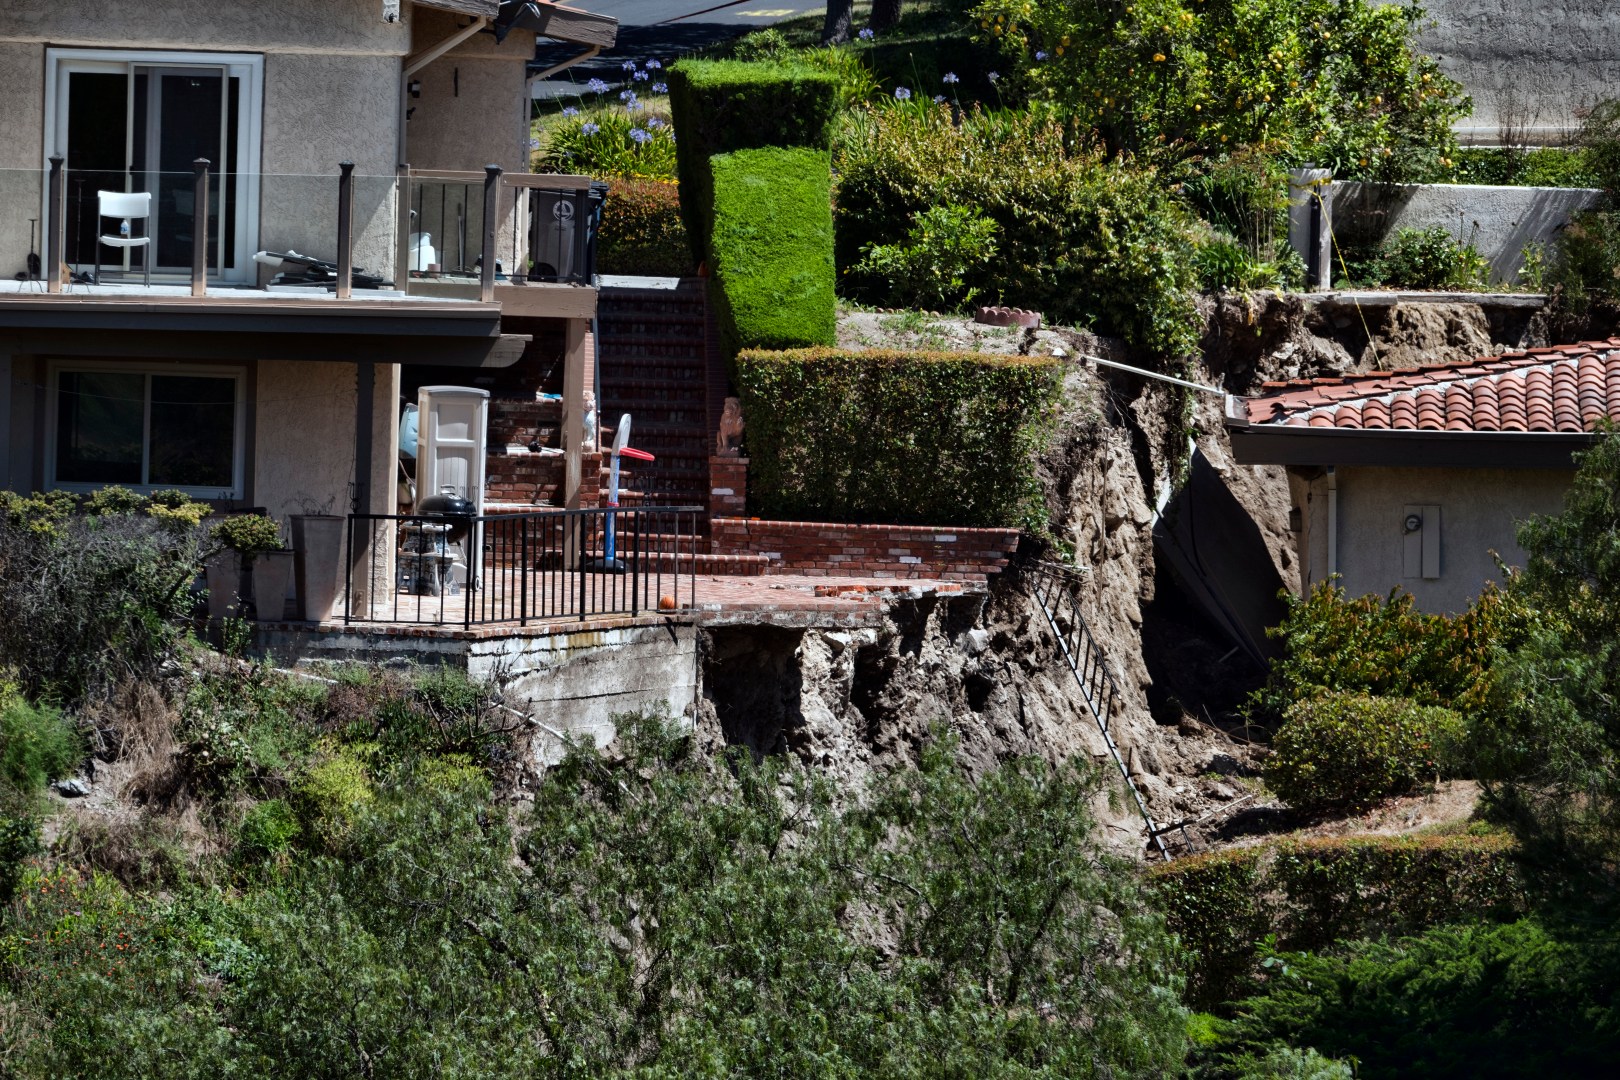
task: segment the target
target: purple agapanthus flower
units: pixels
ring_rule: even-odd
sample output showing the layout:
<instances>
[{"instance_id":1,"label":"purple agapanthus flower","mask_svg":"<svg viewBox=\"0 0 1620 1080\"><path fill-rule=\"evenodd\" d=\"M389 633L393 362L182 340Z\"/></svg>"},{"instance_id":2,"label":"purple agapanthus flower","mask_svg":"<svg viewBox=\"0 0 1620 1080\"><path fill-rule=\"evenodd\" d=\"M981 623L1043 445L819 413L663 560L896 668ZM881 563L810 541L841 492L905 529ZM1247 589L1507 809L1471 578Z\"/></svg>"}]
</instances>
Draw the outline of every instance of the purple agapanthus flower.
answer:
<instances>
[{"instance_id":1,"label":"purple agapanthus flower","mask_svg":"<svg viewBox=\"0 0 1620 1080\"><path fill-rule=\"evenodd\" d=\"M988 73L987 77L990 82L994 84L999 82L1000 76L997 71L992 70Z\"/></svg>"},{"instance_id":2,"label":"purple agapanthus flower","mask_svg":"<svg viewBox=\"0 0 1620 1080\"><path fill-rule=\"evenodd\" d=\"M645 67L652 70L658 70L662 68L662 64L656 59L651 59L646 62Z\"/></svg>"},{"instance_id":3,"label":"purple agapanthus flower","mask_svg":"<svg viewBox=\"0 0 1620 1080\"><path fill-rule=\"evenodd\" d=\"M591 122L582 123L580 130L582 135L587 136L593 136L599 132L600 128L598 124Z\"/></svg>"},{"instance_id":4,"label":"purple agapanthus flower","mask_svg":"<svg viewBox=\"0 0 1620 1080\"><path fill-rule=\"evenodd\" d=\"M935 105L944 103L947 99L944 95L933 95L932 101Z\"/></svg>"},{"instance_id":5,"label":"purple agapanthus flower","mask_svg":"<svg viewBox=\"0 0 1620 1080\"><path fill-rule=\"evenodd\" d=\"M875 32L871 27L860 29L858 36L864 40L872 40L875 36Z\"/></svg>"},{"instance_id":6,"label":"purple agapanthus flower","mask_svg":"<svg viewBox=\"0 0 1620 1080\"><path fill-rule=\"evenodd\" d=\"M540 149L540 139L536 136L531 136L529 143L529 148L531 151Z\"/></svg>"},{"instance_id":7,"label":"purple agapanthus flower","mask_svg":"<svg viewBox=\"0 0 1620 1080\"><path fill-rule=\"evenodd\" d=\"M647 81L650 77L650 73L646 71L635 71L632 76L635 81Z\"/></svg>"},{"instance_id":8,"label":"purple agapanthus flower","mask_svg":"<svg viewBox=\"0 0 1620 1080\"><path fill-rule=\"evenodd\" d=\"M621 91L618 96L620 100L627 103L637 100L637 96L634 90L628 88Z\"/></svg>"},{"instance_id":9,"label":"purple agapanthus flower","mask_svg":"<svg viewBox=\"0 0 1620 1080\"><path fill-rule=\"evenodd\" d=\"M894 88L894 97L898 100L903 101L910 100L912 93L910 89L903 86Z\"/></svg>"},{"instance_id":10,"label":"purple agapanthus flower","mask_svg":"<svg viewBox=\"0 0 1620 1080\"><path fill-rule=\"evenodd\" d=\"M598 94L605 93L609 88L606 82L598 78L592 78L587 85L588 90Z\"/></svg>"},{"instance_id":11,"label":"purple agapanthus flower","mask_svg":"<svg viewBox=\"0 0 1620 1080\"><path fill-rule=\"evenodd\" d=\"M668 88L667 83L659 82L653 84L651 88L652 92L657 93L668 93Z\"/></svg>"},{"instance_id":12,"label":"purple agapanthus flower","mask_svg":"<svg viewBox=\"0 0 1620 1080\"><path fill-rule=\"evenodd\" d=\"M661 118L657 116L653 116L647 120L646 125L649 129L657 129L666 126L666 122Z\"/></svg>"},{"instance_id":13,"label":"purple agapanthus flower","mask_svg":"<svg viewBox=\"0 0 1620 1080\"><path fill-rule=\"evenodd\" d=\"M626 103L625 108L629 111L639 111L645 108L644 103L636 99L632 99Z\"/></svg>"},{"instance_id":14,"label":"purple agapanthus flower","mask_svg":"<svg viewBox=\"0 0 1620 1080\"><path fill-rule=\"evenodd\" d=\"M562 115L568 117L577 116L579 112L578 108L571 106L566 106L562 111Z\"/></svg>"},{"instance_id":15,"label":"purple agapanthus flower","mask_svg":"<svg viewBox=\"0 0 1620 1080\"><path fill-rule=\"evenodd\" d=\"M1038 51L1034 55L1034 59L1037 61L1044 61L1047 57L1048 54L1044 51Z\"/></svg>"},{"instance_id":16,"label":"purple agapanthus flower","mask_svg":"<svg viewBox=\"0 0 1620 1080\"><path fill-rule=\"evenodd\" d=\"M630 139L639 144L643 144L654 138L649 132L639 127L632 127L629 132Z\"/></svg>"},{"instance_id":17,"label":"purple agapanthus flower","mask_svg":"<svg viewBox=\"0 0 1620 1080\"><path fill-rule=\"evenodd\" d=\"M948 72L943 77L942 82L948 85L955 85L959 83L959 77L953 72Z\"/></svg>"},{"instance_id":18,"label":"purple agapanthus flower","mask_svg":"<svg viewBox=\"0 0 1620 1080\"><path fill-rule=\"evenodd\" d=\"M621 66L623 70L630 71L635 71L637 66L635 60L625 60Z\"/></svg>"}]
</instances>

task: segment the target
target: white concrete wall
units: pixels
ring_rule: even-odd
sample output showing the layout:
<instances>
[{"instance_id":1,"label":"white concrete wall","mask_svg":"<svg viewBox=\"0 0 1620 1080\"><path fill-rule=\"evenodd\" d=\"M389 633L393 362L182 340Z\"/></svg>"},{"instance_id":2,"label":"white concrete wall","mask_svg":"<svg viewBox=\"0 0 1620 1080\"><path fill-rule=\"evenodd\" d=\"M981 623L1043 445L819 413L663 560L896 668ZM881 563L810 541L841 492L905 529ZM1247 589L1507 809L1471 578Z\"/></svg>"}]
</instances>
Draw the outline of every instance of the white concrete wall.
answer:
<instances>
[{"instance_id":1,"label":"white concrete wall","mask_svg":"<svg viewBox=\"0 0 1620 1080\"><path fill-rule=\"evenodd\" d=\"M1551 246L1574 213L1598 205L1603 193L1589 189L1514 187L1478 185L1379 185L1360 183L1334 183L1330 188L1330 212L1335 235L1341 244L1374 245L1403 228L1426 229L1437 225L1446 228L1462 243L1472 243L1491 264L1491 281L1515 283L1523 263L1523 249L1531 242Z\"/></svg>"},{"instance_id":2,"label":"white concrete wall","mask_svg":"<svg viewBox=\"0 0 1620 1080\"><path fill-rule=\"evenodd\" d=\"M1385 594L1396 585L1412 593L1422 611L1453 613L1463 610L1488 581L1502 580L1490 552L1495 551L1510 565L1523 566L1526 555L1514 539L1518 524L1532 515L1559 513L1574 470L1342 467L1337 470L1337 571L1349 595ZM1328 485L1325 477L1293 485L1295 500L1303 499L1301 549L1306 578L1301 584L1307 590L1328 577ZM1432 579L1406 576L1404 519L1407 505L1440 506L1440 577Z\"/></svg>"},{"instance_id":3,"label":"white concrete wall","mask_svg":"<svg viewBox=\"0 0 1620 1080\"><path fill-rule=\"evenodd\" d=\"M1531 143L1554 143L1579 126L1579 110L1605 98L1617 96L1620 79L1620 9L1610 0L1420 0L1430 23L1419 33L1418 47L1437 58L1444 72L1462 83L1475 102L1474 116L1459 123L1459 133L1468 142L1491 145L1501 142L1504 119L1524 129Z\"/></svg>"}]
</instances>

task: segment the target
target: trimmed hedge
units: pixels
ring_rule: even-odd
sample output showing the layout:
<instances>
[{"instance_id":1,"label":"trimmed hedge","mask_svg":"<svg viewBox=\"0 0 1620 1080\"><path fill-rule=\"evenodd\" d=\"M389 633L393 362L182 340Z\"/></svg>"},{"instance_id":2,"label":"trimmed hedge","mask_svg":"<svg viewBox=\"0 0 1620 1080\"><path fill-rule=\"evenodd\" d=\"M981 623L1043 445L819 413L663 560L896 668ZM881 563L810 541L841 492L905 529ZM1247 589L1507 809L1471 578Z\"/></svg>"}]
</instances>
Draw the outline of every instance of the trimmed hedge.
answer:
<instances>
[{"instance_id":1,"label":"trimmed hedge","mask_svg":"<svg viewBox=\"0 0 1620 1080\"><path fill-rule=\"evenodd\" d=\"M767 147L802 147L825 150L830 146L831 127L838 110L839 80L834 73L804 65L794 64L683 60L669 69L670 102L676 134L677 175L681 186L682 211L697 261L710 257L705 245L712 225L709 159L715 155Z\"/></svg>"},{"instance_id":2,"label":"trimmed hedge","mask_svg":"<svg viewBox=\"0 0 1620 1080\"><path fill-rule=\"evenodd\" d=\"M620 180L614 182L607 195L598 241L597 264L599 273L668 276L691 275L695 269L680 211L677 184L654 180Z\"/></svg>"},{"instance_id":3,"label":"trimmed hedge","mask_svg":"<svg viewBox=\"0 0 1620 1080\"><path fill-rule=\"evenodd\" d=\"M719 155L708 160L713 197L709 266L724 348L728 357L743 348L784 348L834 344L836 334L829 154L823 149L766 148Z\"/></svg>"},{"instance_id":4,"label":"trimmed hedge","mask_svg":"<svg viewBox=\"0 0 1620 1080\"><path fill-rule=\"evenodd\" d=\"M1039 511L1040 489L1035 470L1061 390L1062 364L1057 360L967 353L876 351L846 353L831 348L781 352L746 351L737 359L737 382L747 426L745 435L750 461L749 499L761 514L791 519L995 526L1021 525Z\"/></svg>"},{"instance_id":5,"label":"trimmed hedge","mask_svg":"<svg viewBox=\"0 0 1620 1080\"><path fill-rule=\"evenodd\" d=\"M1526 912L1525 888L1513 860L1513 843L1505 834L1480 836L1337 838L1297 841L1190 857L1153 870L1149 879L1169 925L1192 954L1187 999L1204 1009L1231 1000L1246 991L1262 940L1274 934L1277 949L1320 950L1343 940L1410 934L1441 924L1485 920L1508 921Z\"/></svg>"}]
</instances>

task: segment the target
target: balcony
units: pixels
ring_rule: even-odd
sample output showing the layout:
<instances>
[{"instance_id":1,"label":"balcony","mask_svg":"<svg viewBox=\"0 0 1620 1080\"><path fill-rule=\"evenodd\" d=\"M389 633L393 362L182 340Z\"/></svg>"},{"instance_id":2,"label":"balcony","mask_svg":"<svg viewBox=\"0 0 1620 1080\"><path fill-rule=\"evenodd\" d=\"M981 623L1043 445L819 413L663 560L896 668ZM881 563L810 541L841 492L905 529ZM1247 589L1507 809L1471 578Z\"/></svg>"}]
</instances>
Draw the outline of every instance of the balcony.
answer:
<instances>
[{"instance_id":1,"label":"balcony","mask_svg":"<svg viewBox=\"0 0 1620 1080\"><path fill-rule=\"evenodd\" d=\"M190 173L75 173L58 160L48 171L0 171L0 227L13 238L30 237L26 261L14 245L10 260L20 272L0 282L0 327L47 329L71 313L72 326L85 330L206 327L224 317L256 322L314 317L311 333L387 333L499 337L499 315L586 319L595 312L594 244L602 191L583 176L503 173L495 167L476 172L428 172L406 168L387 176L359 175L343 164L325 176L215 174L203 161ZM147 194L145 218L100 217L97 192L109 188ZM124 248L100 243L101 235L118 236L122 227L136 244Z\"/></svg>"}]
</instances>

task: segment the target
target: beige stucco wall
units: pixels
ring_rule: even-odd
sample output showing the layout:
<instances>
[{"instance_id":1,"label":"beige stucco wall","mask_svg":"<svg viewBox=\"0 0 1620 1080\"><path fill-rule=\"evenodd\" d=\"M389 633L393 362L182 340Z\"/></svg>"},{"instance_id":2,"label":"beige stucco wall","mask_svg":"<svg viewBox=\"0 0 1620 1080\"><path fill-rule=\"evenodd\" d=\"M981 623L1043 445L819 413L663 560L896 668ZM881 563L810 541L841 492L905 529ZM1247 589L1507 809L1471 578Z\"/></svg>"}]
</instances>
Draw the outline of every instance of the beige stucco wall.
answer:
<instances>
[{"instance_id":1,"label":"beige stucco wall","mask_svg":"<svg viewBox=\"0 0 1620 1080\"><path fill-rule=\"evenodd\" d=\"M1337 572L1350 595L1385 594L1396 585L1412 593L1421 610L1449 613L1463 610L1487 582L1501 579L1491 552L1496 551L1510 565L1523 566L1525 555L1514 539L1517 524L1532 515L1558 513L1574 470L1341 467L1336 470L1337 502ZM1329 577L1328 482L1326 475L1305 479L1295 475L1291 485L1301 516L1302 588L1307 589ZM1407 505L1437 505L1441 508L1440 577L1432 579L1404 576L1404 522Z\"/></svg>"},{"instance_id":2,"label":"beige stucco wall","mask_svg":"<svg viewBox=\"0 0 1620 1080\"><path fill-rule=\"evenodd\" d=\"M348 513L354 475L356 366L349 363L263 360L256 364L253 455L250 463L253 501L279 520L298 513ZM373 401L373 454L371 513L393 513L397 434L398 366L378 364Z\"/></svg>"}]
</instances>

